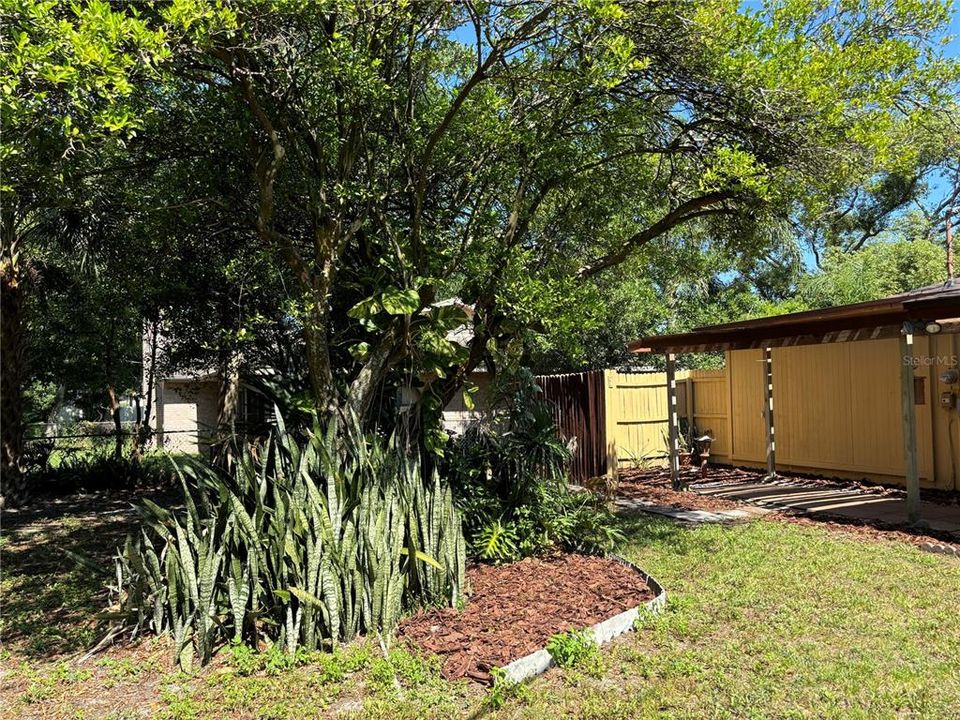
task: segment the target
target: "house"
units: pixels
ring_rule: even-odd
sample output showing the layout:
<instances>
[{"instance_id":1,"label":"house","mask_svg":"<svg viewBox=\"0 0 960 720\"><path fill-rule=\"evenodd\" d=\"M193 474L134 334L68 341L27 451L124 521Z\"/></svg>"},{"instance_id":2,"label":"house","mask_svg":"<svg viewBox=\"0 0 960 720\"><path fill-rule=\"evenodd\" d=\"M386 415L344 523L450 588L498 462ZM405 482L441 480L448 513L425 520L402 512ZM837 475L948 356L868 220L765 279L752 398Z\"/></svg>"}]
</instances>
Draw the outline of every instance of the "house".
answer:
<instances>
[{"instance_id":1,"label":"house","mask_svg":"<svg viewBox=\"0 0 960 720\"><path fill-rule=\"evenodd\" d=\"M156 445L175 453L209 454L216 434L221 377L216 371L205 369L168 374L150 378L149 362L144 362L143 396L151 396L150 424L155 430ZM236 427L256 432L261 431L272 422L273 406L250 378L240 379ZM473 408L468 408L462 394L458 393L443 410L443 426L448 432L459 433L482 412L489 375L482 367L470 375L470 381L479 388ZM164 341L161 334L154 342L146 332L143 341L143 358L150 358L163 353ZM472 339L472 328L466 324L447 333L447 339L466 346ZM397 400L398 412L416 402L415 392L408 389L401 392ZM472 316L472 308L455 298L435 303L434 307L456 304L464 309L468 316ZM159 343L155 353L152 342Z\"/></svg>"}]
</instances>

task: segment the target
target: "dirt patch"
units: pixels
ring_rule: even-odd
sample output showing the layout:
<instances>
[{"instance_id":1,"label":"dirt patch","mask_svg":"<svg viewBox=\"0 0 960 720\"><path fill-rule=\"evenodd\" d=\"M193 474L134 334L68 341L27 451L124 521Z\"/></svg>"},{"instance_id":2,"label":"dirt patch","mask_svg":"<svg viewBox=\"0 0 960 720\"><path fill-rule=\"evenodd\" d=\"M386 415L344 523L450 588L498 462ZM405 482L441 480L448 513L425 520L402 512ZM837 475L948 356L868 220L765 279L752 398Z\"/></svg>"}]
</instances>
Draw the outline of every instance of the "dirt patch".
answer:
<instances>
[{"instance_id":1,"label":"dirt patch","mask_svg":"<svg viewBox=\"0 0 960 720\"><path fill-rule=\"evenodd\" d=\"M865 480L832 479L805 473L789 472L777 469L777 481L766 480L766 470L718 465L709 465L703 477L698 469L681 469L681 480L688 484L721 482L730 483L744 482L755 483L778 482L799 482L807 486L821 487L825 489L850 490L886 497L905 498L906 494L905 488L883 485ZM645 469L620 470L620 486L652 486L670 488L670 474L667 468L649 468ZM923 501L951 506L960 505L960 492L940 490L931 488L921 488L921 497ZM696 509L709 509L703 506Z\"/></svg>"},{"instance_id":2,"label":"dirt patch","mask_svg":"<svg viewBox=\"0 0 960 720\"><path fill-rule=\"evenodd\" d=\"M744 503L723 498L705 496L689 491L675 491L671 489L670 474L668 470L635 470L631 471L622 471L617 492L623 497L644 499L659 504L670 505L687 510L721 511L741 508ZM691 483L700 480L699 471L694 474L685 475L684 479Z\"/></svg>"},{"instance_id":3,"label":"dirt patch","mask_svg":"<svg viewBox=\"0 0 960 720\"><path fill-rule=\"evenodd\" d=\"M960 546L954 534L927 530L915 530L885 523L872 523L860 520L825 515L820 518L792 513L787 510L769 514L767 518L801 525L825 528L833 532L865 539L907 542L918 546L926 543L937 544L945 544L960 550Z\"/></svg>"},{"instance_id":4,"label":"dirt patch","mask_svg":"<svg viewBox=\"0 0 960 720\"><path fill-rule=\"evenodd\" d=\"M559 632L585 628L652 599L654 594L636 571L615 560L574 554L565 554L542 558L530 558L505 566L476 565L467 569L473 593L465 610L435 609L422 611L402 622L398 633L400 637L443 659L442 673L448 679L468 678L481 683L491 683L490 671L544 647L551 636Z\"/></svg>"}]
</instances>

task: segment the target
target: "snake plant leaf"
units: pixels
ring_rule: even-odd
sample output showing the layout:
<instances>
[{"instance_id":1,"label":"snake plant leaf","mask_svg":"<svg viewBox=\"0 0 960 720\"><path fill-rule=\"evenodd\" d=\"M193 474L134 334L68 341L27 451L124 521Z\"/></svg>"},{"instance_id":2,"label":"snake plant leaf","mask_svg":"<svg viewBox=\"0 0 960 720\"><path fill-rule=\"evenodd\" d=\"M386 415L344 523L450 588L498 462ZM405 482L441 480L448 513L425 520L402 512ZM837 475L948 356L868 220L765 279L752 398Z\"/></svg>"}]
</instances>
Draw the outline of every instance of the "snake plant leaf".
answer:
<instances>
[{"instance_id":1,"label":"snake plant leaf","mask_svg":"<svg viewBox=\"0 0 960 720\"><path fill-rule=\"evenodd\" d=\"M433 557L421 551L417 550L413 552L417 559L441 571L445 568ZM409 555L409 548L405 547L400 549L400 554Z\"/></svg>"}]
</instances>

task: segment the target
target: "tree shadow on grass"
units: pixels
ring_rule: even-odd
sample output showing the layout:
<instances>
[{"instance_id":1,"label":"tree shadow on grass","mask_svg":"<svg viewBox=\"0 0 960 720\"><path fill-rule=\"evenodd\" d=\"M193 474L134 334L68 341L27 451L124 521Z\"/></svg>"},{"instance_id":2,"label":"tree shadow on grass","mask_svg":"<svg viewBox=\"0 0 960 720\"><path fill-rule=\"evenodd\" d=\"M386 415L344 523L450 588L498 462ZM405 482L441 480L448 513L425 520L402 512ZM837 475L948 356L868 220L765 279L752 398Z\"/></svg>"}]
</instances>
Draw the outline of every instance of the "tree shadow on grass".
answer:
<instances>
[{"instance_id":1,"label":"tree shadow on grass","mask_svg":"<svg viewBox=\"0 0 960 720\"><path fill-rule=\"evenodd\" d=\"M27 658L52 660L86 650L98 641L103 629L96 617L107 605L106 583L113 573L112 557L122 545L126 534L136 527L137 516L131 503L148 494L99 492L58 498L38 498L24 510L4 511L2 532L0 592L0 637L4 650ZM102 569L102 573L78 563L63 550L68 550L86 556Z\"/></svg>"},{"instance_id":2,"label":"tree shadow on grass","mask_svg":"<svg viewBox=\"0 0 960 720\"><path fill-rule=\"evenodd\" d=\"M623 510L617 513L618 525L626 540L622 551L628 551L631 546L642 547L654 545L669 546L672 554L679 555L700 551L703 546L703 536L699 532L703 526L659 515L655 516L641 511Z\"/></svg>"},{"instance_id":3,"label":"tree shadow on grass","mask_svg":"<svg viewBox=\"0 0 960 720\"><path fill-rule=\"evenodd\" d=\"M638 510L619 510L616 515L620 529L633 541L657 541L661 542L685 535L696 530L698 526L687 522L661 515L655 515Z\"/></svg>"}]
</instances>

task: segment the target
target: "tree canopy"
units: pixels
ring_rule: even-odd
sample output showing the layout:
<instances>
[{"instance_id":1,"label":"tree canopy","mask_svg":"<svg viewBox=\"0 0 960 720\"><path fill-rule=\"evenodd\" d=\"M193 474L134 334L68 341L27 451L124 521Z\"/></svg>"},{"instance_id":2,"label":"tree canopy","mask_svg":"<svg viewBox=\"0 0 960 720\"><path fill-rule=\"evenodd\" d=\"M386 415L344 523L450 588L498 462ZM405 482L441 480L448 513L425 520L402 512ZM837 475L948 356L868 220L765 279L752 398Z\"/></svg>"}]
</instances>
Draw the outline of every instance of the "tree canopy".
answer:
<instances>
[{"instance_id":1,"label":"tree canopy","mask_svg":"<svg viewBox=\"0 0 960 720\"><path fill-rule=\"evenodd\" d=\"M924 188L924 179L956 150L957 63L941 55L950 6L939 0L857 0L837 4L778 0L748 10L735 0L593 0L436 2L178 0L137 4L4 0L2 87L4 186L4 289L20 271L10 259L49 253L66 218L88 216L101 189L115 182L111 216L126 212L135 219L117 239L148 231L153 242L135 241L129 262L147 261L172 317L211 317L210 294L182 291L193 266L215 268L196 275L235 299L239 276L257 302L231 314L230 335L253 344L279 322L299 333L312 405L323 410L347 403L364 416L398 382L417 385L429 416L464 386L470 371L483 361L492 367L529 349L530 333L564 333L580 324L606 328L625 304L655 321L661 304L686 323L698 306L689 288L704 284L727 294L729 308L782 301L795 290L797 248L852 250L870 244ZM466 323L472 332L464 345L447 333Z\"/></svg>"}]
</instances>

